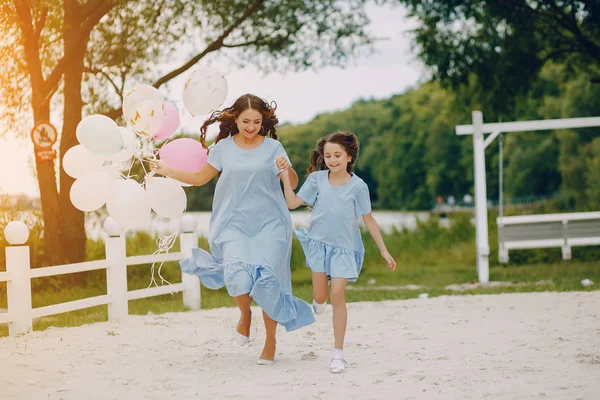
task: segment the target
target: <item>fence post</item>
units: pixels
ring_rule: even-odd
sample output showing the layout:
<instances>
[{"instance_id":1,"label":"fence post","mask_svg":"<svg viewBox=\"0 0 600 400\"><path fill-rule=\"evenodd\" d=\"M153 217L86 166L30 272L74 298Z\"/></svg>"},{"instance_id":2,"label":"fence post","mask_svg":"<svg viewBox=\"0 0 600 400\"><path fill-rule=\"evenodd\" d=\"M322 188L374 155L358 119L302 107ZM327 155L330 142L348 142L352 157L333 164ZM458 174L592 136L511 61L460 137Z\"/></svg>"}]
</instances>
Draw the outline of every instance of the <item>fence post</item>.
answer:
<instances>
[{"instance_id":1,"label":"fence post","mask_svg":"<svg viewBox=\"0 0 600 400\"><path fill-rule=\"evenodd\" d=\"M501 222L497 222L498 234L498 258L499 262L504 264L508 263L509 259L509 253L505 246L504 229L504 224ZM497 221L502 219L498 218Z\"/></svg>"},{"instance_id":2,"label":"fence post","mask_svg":"<svg viewBox=\"0 0 600 400\"><path fill-rule=\"evenodd\" d=\"M489 279L489 243L488 234L487 203L486 175L485 162L485 153L484 136L482 131L483 121L483 116L481 111L472 111L474 166L475 188L475 205L476 227L477 270L479 283L488 283Z\"/></svg>"},{"instance_id":3,"label":"fence post","mask_svg":"<svg viewBox=\"0 0 600 400\"><path fill-rule=\"evenodd\" d=\"M180 249L185 258L192 256L192 248L198 247L198 237L196 231L197 220L191 215L184 215L181 220ZM183 297L184 306L192 310L197 310L201 308L201 295L199 278L195 275L190 275L182 272L182 282L184 286Z\"/></svg>"},{"instance_id":4,"label":"fence post","mask_svg":"<svg viewBox=\"0 0 600 400\"><path fill-rule=\"evenodd\" d=\"M569 233L568 232L568 219L567 221L566 219L562 221L562 226L563 244L561 247L562 259L565 261L571 260L572 256L571 248L568 242Z\"/></svg>"},{"instance_id":5,"label":"fence post","mask_svg":"<svg viewBox=\"0 0 600 400\"><path fill-rule=\"evenodd\" d=\"M126 249L126 240L123 227L110 217L104 222L104 228L107 234L105 241L105 246L106 258L109 264L106 271L107 289L107 293L110 298L108 306L108 320L113 321L128 315L127 280Z\"/></svg>"},{"instance_id":6,"label":"fence post","mask_svg":"<svg viewBox=\"0 0 600 400\"><path fill-rule=\"evenodd\" d=\"M29 229L23 222L17 221L13 221L5 227L4 234L6 239L9 244L6 248L5 252L6 256L6 270L10 275L10 279L7 283L8 314L11 321L9 324L9 335L14 336L32 330L32 320L31 316L32 306L31 290L30 267L30 246L24 245L29 236Z\"/></svg>"}]
</instances>

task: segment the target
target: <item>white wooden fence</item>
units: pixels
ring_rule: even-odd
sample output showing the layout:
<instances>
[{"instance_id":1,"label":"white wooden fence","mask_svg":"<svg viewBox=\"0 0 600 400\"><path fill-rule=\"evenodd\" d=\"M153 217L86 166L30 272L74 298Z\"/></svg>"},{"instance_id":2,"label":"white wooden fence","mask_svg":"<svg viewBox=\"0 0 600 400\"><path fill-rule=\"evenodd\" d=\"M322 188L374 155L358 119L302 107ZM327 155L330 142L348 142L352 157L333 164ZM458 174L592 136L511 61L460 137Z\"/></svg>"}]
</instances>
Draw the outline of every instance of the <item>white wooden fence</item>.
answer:
<instances>
[{"instance_id":1,"label":"white wooden fence","mask_svg":"<svg viewBox=\"0 0 600 400\"><path fill-rule=\"evenodd\" d=\"M30 248L24 243L15 243L6 247L6 272L0 272L0 282L7 282L8 310L4 313L0 313L0 323L9 323L9 336L14 336L32 330L32 319L103 305L108 305L108 320L113 321L128 315L128 301L173 293L182 292L184 305L190 309L200 309L200 284L197 276L182 274L182 282L174 284L129 291L127 287L127 266L167 261L176 261L191 256L191 249L197 246L198 238L195 232L196 220L190 216L184 216L181 223L180 244L180 252L126 257L126 237L118 230L106 225L105 250L106 258L102 260L30 269ZM107 294L93 297L36 308L32 308L31 279L93 270L106 270Z\"/></svg>"},{"instance_id":2,"label":"white wooden fence","mask_svg":"<svg viewBox=\"0 0 600 400\"><path fill-rule=\"evenodd\" d=\"M581 212L579 213L549 214L501 217L497 217L499 251L498 258L501 263L507 263L509 259L509 250L516 249L557 248L561 248L563 260L571 260L571 247L578 246L600 245L600 212Z\"/></svg>"}]
</instances>

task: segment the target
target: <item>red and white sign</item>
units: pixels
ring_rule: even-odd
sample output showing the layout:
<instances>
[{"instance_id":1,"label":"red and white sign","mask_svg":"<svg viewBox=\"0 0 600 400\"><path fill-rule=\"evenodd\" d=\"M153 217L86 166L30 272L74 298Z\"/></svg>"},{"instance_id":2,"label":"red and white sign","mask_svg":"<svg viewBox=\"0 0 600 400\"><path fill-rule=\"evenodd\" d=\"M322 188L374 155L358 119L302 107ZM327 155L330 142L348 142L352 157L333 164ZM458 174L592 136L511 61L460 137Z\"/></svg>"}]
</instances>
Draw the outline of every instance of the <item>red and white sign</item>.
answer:
<instances>
[{"instance_id":1,"label":"red and white sign","mask_svg":"<svg viewBox=\"0 0 600 400\"><path fill-rule=\"evenodd\" d=\"M49 121L41 121L35 125L31 132L31 136L34 146L36 158L39 161L53 161L56 157L56 151L52 148L57 140L57 130Z\"/></svg>"}]
</instances>

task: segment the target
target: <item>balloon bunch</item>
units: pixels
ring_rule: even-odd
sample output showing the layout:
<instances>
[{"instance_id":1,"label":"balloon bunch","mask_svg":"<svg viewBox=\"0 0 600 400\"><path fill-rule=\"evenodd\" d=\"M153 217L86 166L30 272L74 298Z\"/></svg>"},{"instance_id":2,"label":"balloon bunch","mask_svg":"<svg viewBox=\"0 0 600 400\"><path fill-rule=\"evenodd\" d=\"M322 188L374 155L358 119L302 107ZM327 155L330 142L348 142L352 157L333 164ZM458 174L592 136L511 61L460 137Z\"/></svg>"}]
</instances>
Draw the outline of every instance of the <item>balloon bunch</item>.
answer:
<instances>
[{"instance_id":1,"label":"balloon bunch","mask_svg":"<svg viewBox=\"0 0 600 400\"><path fill-rule=\"evenodd\" d=\"M146 228L150 225L152 210L159 216L173 219L181 217L188 201L182 183L166 177L156 177L144 167L144 162L149 158L156 158L157 155L171 167L186 171L198 171L207 161L207 152L197 140L186 138L171 139L181 123L179 112L173 104L166 101L160 92L151 85L139 84L124 95L122 108L127 127L120 127L111 119L103 115L95 114L84 118L77 127L76 134L79 144L68 150L63 157L62 164L66 173L76 179L71 188L70 199L77 209L87 212L99 209L105 205L109 215L125 229ZM183 92L184 106L192 116L208 114L223 103L227 94L227 82L222 74L212 68L201 68L194 71L186 81ZM131 175L133 167L137 161L145 174L141 178Z\"/></svg>"}]
</instances>

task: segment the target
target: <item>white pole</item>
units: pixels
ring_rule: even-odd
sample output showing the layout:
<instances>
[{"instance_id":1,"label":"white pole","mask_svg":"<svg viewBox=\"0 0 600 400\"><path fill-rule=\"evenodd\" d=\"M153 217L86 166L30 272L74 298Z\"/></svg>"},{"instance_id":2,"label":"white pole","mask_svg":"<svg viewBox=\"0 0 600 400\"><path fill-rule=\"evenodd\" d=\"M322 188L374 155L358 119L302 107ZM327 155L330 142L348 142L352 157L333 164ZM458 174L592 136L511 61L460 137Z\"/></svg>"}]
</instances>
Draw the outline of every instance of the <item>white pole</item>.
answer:
<instances>
[{"instance_id":1,"label":"white pole","mask_svg":"<svg viewBox=\"0 0 600 400\"><path fill-rule=\"evenodd\" d=\"M198 237L196 231L195 232L197 221L192 215L184 215L181 222L180 249L186 258L192 256L192 248L198 247ZM184 286L183 297L184 306L192 310L199 310L201 307L201 297L200 284L198 276L182 273L182 282Z\"/></svg>"},{"instance_id":2,"label":"white pole","mask_svg":"<svg viewBox=\"0 0 600 400\"><path fill-rule=\"evenodd\" d=\"M6 268L10 275L10 279L7 283L8 309L8 313L11 320L9 324L9 336L15 336L32 330L32 322L31 313L32 309L31 288L31 282L29 274L30 268L30 251L29 246L7 246L5 251L6 257Z\"/></svg>"},{"instance_id":3,"label":"white pole","mask_svg":"<svg viewBox=\"0 0 600 400\"><path fill-rule=\"evenodd\" d=\"M108 318L112 321L124 317L128 315L127 282L126 247L126 240L124 234L119 234L118 230L107 229L106 223L105 228L108 234L105 240L105 244L106 258L109 263L106 273L107 285L107 293L110 298L110 302L108 305Z\"/></svg>"},{"instance_id":4,"label":"white pole","mask_svg":"<svg viewBox=\"0 0 600 400\"><path fill-rule=\"evenodd\" d=\"M500 134L499 139L499 217L502 218L503 216L503 136L504 135Z\"/></svg>"},{"instance_id":5,"label":"white pole","mask_svg":"<svg viewBox=\"0 0 600 400\"><path fill-rule=\"evenodd\" d=\"M472 111L473 129L473 140L474 162L475 184L475 200L476 222L477 269L478 277L480 283L487 283L489 280L489 247L488 236L487 203L486 177L485 166L485 153L484 138L482 130L483 122L483 116L481 111Z\"/></svg>"}]
</instances>

